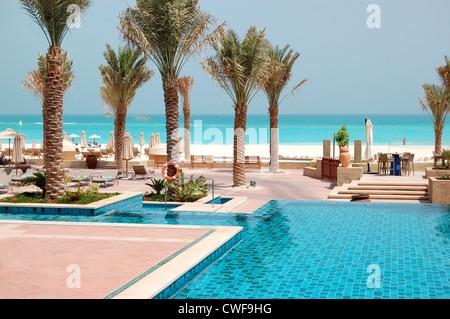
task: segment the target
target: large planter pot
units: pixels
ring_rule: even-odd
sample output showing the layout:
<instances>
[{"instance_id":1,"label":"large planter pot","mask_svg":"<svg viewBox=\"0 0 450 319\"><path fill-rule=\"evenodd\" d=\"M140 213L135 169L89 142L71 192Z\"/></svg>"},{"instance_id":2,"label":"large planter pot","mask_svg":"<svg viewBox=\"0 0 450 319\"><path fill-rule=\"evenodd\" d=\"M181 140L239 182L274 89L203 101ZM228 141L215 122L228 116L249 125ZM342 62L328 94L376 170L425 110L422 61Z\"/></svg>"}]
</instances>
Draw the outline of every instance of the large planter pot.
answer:
<instances>
[{"instance_id":1,"label":"large planter pot","mask_svg":"<svg viewBox=\"0 0 450 319\"><path fill-rule=\"evenodd\" d=\"M348 147L341 147L340 150L340 158L339 158L341 163L343 167L348 167L350 164L351 159L351 155L349 152L349 151Z\"/></svg>"},{"instance_id":2,"label":"large planter pot","mask_svg":"<svg viewBox=\"0 0 450 319\"><path fill-rule=\"evenodd\" d=\"M88 155L86 158L86 162L88 169L95 169L97 164L97 156L95 155Z\"/></svg>"}]
</instances>

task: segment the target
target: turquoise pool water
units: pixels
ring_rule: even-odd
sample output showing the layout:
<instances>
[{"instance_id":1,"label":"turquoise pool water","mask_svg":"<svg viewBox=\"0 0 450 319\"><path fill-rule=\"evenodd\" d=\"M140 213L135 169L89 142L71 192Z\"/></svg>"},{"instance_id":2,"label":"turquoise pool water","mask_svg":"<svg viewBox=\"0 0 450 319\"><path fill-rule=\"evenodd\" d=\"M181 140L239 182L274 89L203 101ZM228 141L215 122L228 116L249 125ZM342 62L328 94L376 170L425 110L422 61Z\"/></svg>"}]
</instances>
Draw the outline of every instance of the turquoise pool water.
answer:
<instances>
[{"instance_id":1,"label":"turquoise pool water","mask_svg":"<svg viewBox=\"0 0 450 319\"><path fill-rule=\"evenodd\" d=\"M244 299L261 298L328 298L332 299L415 298L450 298L450 205L375 203L272 201L250 215L238 214L198 213L188 212L166 213L163 208L146 206L142 211L131 213L117 212L102 216L89 217L20 215L0 215L0 219L24 219L132 223L208 225L230 225L243 226L242 241L180 290L172 298L240 298Z\"/></svg>"},{"instance_id":2,"label":"turquoise pool water","mask_svg":"<svg viewBox=\"0 0 450 319\"><path fill-rule=\"evenodd\" d=\"M215 198L214 199L214 204L224 204L228 202L234 198L221 197L217 197ZM205 203L206 204L212 204L213 202L213 200L211 200Z\"/></svg>"}]
</instances>

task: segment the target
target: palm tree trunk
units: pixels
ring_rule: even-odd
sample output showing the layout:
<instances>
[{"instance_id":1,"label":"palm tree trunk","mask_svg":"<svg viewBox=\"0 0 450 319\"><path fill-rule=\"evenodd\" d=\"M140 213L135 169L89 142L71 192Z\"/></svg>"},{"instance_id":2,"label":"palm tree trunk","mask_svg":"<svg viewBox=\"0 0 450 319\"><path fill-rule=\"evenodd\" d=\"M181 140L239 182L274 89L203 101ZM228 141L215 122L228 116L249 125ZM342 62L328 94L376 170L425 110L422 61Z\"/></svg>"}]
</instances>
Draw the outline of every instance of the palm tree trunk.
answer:
<instances>
[{"instance_id":1,"label":"palm tree trunk","mask_svg":"<svg viewBox=\"0 0 450 319\"><path fill-rule=\"evenodd\" d=\"M270 122L270 163L269 172L274 173L278 172L279 166L279 139L278 116L278 105L274 105L269 108Z\"/></svg>"},{"instance_id":2,"label":"palm tree trunk","mask_svg":"<svg viewBox=\"0 0 450 319\"><path fill-rule=\"evenodd\" d=\"M186 161L190 161L190 149L191 143L190 124L190 109L188 108L183 108L184 118L184 124L185 148L184 153L185 151L185 159Z\"/></svg>"},{"instance_id":3,"label":"palm tree trunk","mask_svg":"<svg viewBox=\"0 0 450 319\"><path fill-rule=\"evenodd\" d=\"M234 135L233 164L233 186L236 187L245 186L246 182L245 171L245 139L246 129L247 115L247 111L236 107L235 110Z\"/></svg>"},{"instance_id":4,"label":"palm tree trunk","mask_svg":"<svg viewBox=\"0 0 450 319\"><path fill-rule=\"evenodd\" d=\"M167 160L177 162L179 158L179 154L177 145L179 140L178 137L179 124L178 107L178 95L177 82L168 80L163 82L164 95L165 105L166 125L167 141Z\"/></svg>"},{"instance_id":5,"label":"palm tree trunk","mask_svg":"<svg viewBox=\"0 0 450 319\"><path fill-rule=\"evenodd\" d=\"M125 166L123 158L122 158L124 138L126 129L126 113L117 113L114 120L115 134L115 160L117 164L118 169L121 170L125 169Z\"/></svg>"},{"instance_id":6,"label":"palm tree trunk","mask_svg":"<svg viewBox=\"0 0 450 319\"><path fill-rule=\"evenodd\" d=\"M46 192L52 200L64 195L64 189L63 150L63 97L64 93L63 88L63 58L61 54L61 48L57 47L50 47L47 56L47 71L46 94L46 108L45 157L46 183Z\"/></svg>"},{"instance_id":7,"label":"palm tree trunk","mask_svg":"<svg viewBox=\"0 0 450 319\"><path fill-rule=\"evenodd\" d=\"M435 129L435 154L442 154L442 136L443 130L441 129Z\"/></svg>"},{"instance_id":8,"label":"palm tree trunk","mask_svg":"<svg viewBox=\"0 0 450 319\"><path fill-rule=\"evenodd\" d=\"M45 138L47 130L47 124L46 107L46 102L44 102L42 106L43 127L43 137L41 145L41 147L46 153L45 139L47 138ZM44 155L44 167L46 166L46 162L45 157Z\"/></svg>"}]
</instances>

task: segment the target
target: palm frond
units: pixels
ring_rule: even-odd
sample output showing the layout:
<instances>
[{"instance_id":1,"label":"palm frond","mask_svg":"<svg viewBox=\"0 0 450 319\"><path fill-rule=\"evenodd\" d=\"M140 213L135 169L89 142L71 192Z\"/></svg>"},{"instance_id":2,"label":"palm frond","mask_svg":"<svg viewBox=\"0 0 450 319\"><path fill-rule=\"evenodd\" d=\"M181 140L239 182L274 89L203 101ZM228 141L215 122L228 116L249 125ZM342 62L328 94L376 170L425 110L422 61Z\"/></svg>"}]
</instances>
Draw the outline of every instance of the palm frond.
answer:
<instances>
[{"instance_id":1,"label":"palm frond","mask_svg":"<svg viewBox=\"0 0 450 319\"><path fill-rule=\"evenodd\" d=\"M216 54L207 58L202 63L203 68L206 73L211 76L215 83L225 91L231 98L235 107L245 109L262 86L266 80L268 75L267 69L270 62L265 52L268 46L268 41L264 38L265 34L265 30L257 31L255 27L250 27L242 41L232 29L228 31L220 37L219 41L212 46Z\"/></svg>"},{"instance_id":2,"label":"palm frond","mask_svg":"<svg viewBox=\"0 0 450 319\"><path fill-rule=\"evenodd\" d=\"M149 59L156 65L163 79L168 81L177 79L183 67L192 55L197 54L202 51L211 43L217 39L223 28L223 23L211 31L211 27L215 25L215 21L212 16L201 11L196 0L137 0L135 9L129 8L119 16L120 22L119 30L123 39L130 45L141 48Z\"/></svg>"},{"instance_id":3,"label":"palm frond","mask_svg":"<svg viewBox=\"0 0 450 319\"><path fill-rule=\"evenodd\" d=\"M155 73L146 66L147 58L142 55L142 51L138 49L133 49L128 46L119 47L117 54L109 45L106 45L106 50L103 54L107 64L99 67L103 85L100 89L100 94L104 102L102 105L108 112L116 115L119 113L126 113L133 100L136 93L137 89L147 82Z\"/></svg>"},{"instance_id":4,"label":"palm frond","mask_svg":"<svg viewBox=\"0 0 450 319\"><path fill-rule=\"evenodd\" d=\"M80 9L81 14L87 10L91 4L93 0L19 0L22 7L31 18L40 28L43 32L48 42L50 47L60 47L65 37L69 30L69 24L67 23L70 15L73 14L67 9L71 5L77 5Z\"/></svg>"}]
</instances>

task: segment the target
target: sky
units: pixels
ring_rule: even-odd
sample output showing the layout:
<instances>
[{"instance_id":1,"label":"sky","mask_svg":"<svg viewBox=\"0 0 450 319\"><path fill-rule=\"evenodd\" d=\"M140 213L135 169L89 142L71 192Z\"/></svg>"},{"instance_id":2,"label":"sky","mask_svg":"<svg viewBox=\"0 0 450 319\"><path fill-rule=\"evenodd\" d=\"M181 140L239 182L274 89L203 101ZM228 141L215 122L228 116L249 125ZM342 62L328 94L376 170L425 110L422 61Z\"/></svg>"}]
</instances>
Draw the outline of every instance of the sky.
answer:
<instances>
[{"instance_id":1,"label":"sky","mask_svg":"<svg viewBox=\"0 0 450 319\"><path fill-rule=\"evenodd\" d=\"M306 77L307 83L293 95L285 99L280 107L280 114L406 114L422 113L417 98L423 98L422 83L439 83L435 69L444 64L444 55L450 56L450 43L449 39L450 21L448 17L450 1L446 0L276 0L199 0L200 7L214 16L218 23L224 22L242 37L251 26L265 30L266 38L274 45L282 46L289 44L300 56L293 69L293 75L285 93ZM116 50L122 43L117 27L119 23L118 15L127 8L135 6L135 0L93 0L93 6L83 15L80 29L72 29L63 42L63 49L68 51L73 63L75 78L73 88L64 98L64 114L103 114L99 89L102 85L98 66L104 63L103 53L108 42ZM48 44L42 32L20 6L17 0L0 0L0 44L0 114L38 114L42 111L39 101L21 87L20 82L26 79L26 73L36 68L36 57L47 52ZM233 109L230 97L214 83L202 69L200 61L214 52L207 50L198 57L193 57L183 69L181 76L192 76L195 81L191 97L191 109L193 114L233 114ZM149 68L155 71L155 76L139 89L128 114L148 115L165 113L161 78L154 65L149 61ZM267 100L261 91L249 105L249 114L267 114ZM372 3L379 7L379 20L372 20L375 11L367 10ZM369 28L377 21L379 27Z\"/></svg>"}]
</instances>

